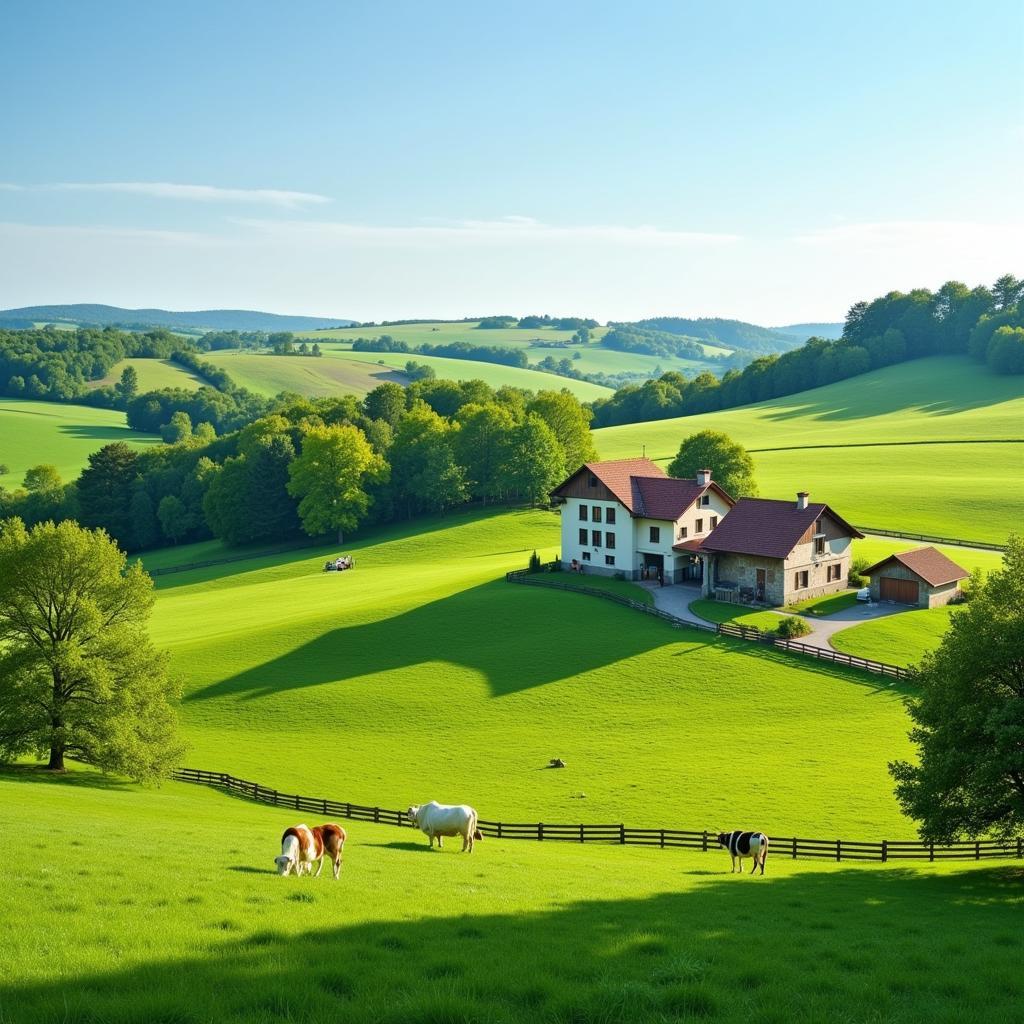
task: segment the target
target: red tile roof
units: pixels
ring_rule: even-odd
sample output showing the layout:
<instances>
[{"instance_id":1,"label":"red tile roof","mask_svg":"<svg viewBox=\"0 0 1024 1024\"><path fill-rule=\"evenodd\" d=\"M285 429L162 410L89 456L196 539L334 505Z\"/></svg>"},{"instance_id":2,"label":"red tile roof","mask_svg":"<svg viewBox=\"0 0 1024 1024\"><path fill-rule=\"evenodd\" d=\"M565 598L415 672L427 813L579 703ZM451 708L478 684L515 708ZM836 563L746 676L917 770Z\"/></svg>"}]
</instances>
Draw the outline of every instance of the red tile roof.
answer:
<instances>
[{"instance_id":1,"label":"red tile roof","mask_svg":"<svg viewBox=\"0 0 1024 1024\"><path fill-rule=\"evenodd\" d=\"M703 550L786 559L807 530L824 512L830 516L853 537L863 537L861 533L822 503L810 503L801 510L794 501L748 498L740 498L703 543Z\"/></svg>"},{"instance_id":2,"label":"red tile roof","mask_svg":"<svg viewBox=\"0 0 1024 1024\"><path fill-rule=\"evenodd\" d=\"M863 575L872 575L883 566L892 561L898 561L931 587L940 586L966 578L971 574L932 546L928 546L900 553L893 554L865 570Z\"/></svg>"},{"instance_id":3,"label":"red tile roof","mask_svg":"<svg viewBox=\"0 0 1024 1024\"><path fill-rule=\"evenodd\" d=\"M557 496L575 477L584 472L592 474L634 515L633 478L645 478L666 479L664 471L649 459L639 457L638 459L614 460L586 464L570 477L551 493Z\"/></svg>"},{"instance_id":4,"label":"red tile roof","mask_svg":"<svg viewBox=\"0 0 1024 1024\"><path fill-rule=\"evenodd\" d=\"M702 540L698 539L693 539L679 542L673 545L673 551L696 554L703 552Z\"/></svg>"}]
</instances>

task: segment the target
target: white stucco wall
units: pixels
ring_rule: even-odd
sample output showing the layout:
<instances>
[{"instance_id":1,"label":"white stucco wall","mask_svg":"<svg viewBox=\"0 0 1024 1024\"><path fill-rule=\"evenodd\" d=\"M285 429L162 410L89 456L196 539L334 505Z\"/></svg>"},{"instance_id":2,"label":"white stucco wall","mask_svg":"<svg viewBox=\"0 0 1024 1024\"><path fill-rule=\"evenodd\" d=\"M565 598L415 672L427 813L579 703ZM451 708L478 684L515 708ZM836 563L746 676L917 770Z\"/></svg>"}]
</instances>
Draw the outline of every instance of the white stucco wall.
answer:
<instances>
[{"instance_id":1,"label":"white stucco wall","mask_svg":"<svg viewBox=\"0 0 1024 1024\"><path fill-rule=\"evenodd\" d=\"M611 575L617 572L632 574L634 567L633 519L622 505L616 502L567 498L561 509L562 563L567 566L575 558L590 569ZM602 523L596 524L593 520L594 505L602 509ZM608 508L614 508L616 522L610 525L606 522ZM587 521L580 521L578 508L584 504L588 511ZM599 546L593 544L592 535L593 530L601 530L601 542ZM579 538L579 529L587 529L587 543L582 545ZM615 538L615 549L607 547L607 536L610 532ZM610 566L605 563L608 556L614 557L616 563ZM585 552L590 558L584 558Z\"/></svg>"}]
</instances>

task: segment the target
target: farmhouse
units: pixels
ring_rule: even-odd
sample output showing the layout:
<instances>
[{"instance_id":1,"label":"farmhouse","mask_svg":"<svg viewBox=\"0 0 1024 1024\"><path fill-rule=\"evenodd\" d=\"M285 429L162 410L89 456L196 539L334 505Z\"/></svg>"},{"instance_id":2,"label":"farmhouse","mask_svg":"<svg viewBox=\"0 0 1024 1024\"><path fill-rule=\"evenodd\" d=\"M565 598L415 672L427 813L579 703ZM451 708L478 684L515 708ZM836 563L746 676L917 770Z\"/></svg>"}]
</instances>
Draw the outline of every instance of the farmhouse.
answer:
<instances>
[{"instance_id":1,"label":"farmhouse","mask_svg":"<svg viewBox=\"0 0 1024 1024\"><path fill-rule=\"evenodd\" d=\"M589 571L634 579L662 577L667 584L701 579L701 563L696 549L687 547L709 535L734 505L733 499L711 479L711 470L700 470L693 480L670 478L653 462L644 458L587 463L550 494L562 505L562 564L568 569L574 561Z\"/></svg>"},{"instance_id":2,"label":"farmhouse","mask_svg":"<svg viewBox=\"0 0 1024 1024\"><path fill-rule=\"evenodd\" d=\"M960 581L969 576L967 571L933 547L929 546L891 555L865 570L864 574L870 578L871 599L929 608L945 605L961 596Z\"/></svg>"},{"instance_id":3,"label":"farmhouse","mask_svg":"<svg viewBox=\"0 0 1024 1024\"><path fill-rule=\"evenodd\" d=\"M589 572L635 579L662 578L667 583L700 582L705 595L779 605L845 589L847 585L852 540L863 535L825 504L809 502L807 492L800 492L795 502L747 498L734 501L712 478L711 469L701 469L692 481L670 478L648 458L586 464L551 493L554 500L562 505L562 565L568 570L574 563Z\"/></svg>"}]
</instances>

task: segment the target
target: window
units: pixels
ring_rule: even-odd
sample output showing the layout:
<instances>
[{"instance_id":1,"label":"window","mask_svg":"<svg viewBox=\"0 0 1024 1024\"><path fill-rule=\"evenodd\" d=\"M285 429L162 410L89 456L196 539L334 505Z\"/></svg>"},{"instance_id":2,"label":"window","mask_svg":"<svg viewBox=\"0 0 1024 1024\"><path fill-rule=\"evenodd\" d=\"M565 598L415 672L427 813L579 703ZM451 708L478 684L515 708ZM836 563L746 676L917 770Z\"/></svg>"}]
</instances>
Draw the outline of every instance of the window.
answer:
<instances>
[{"instance_id":1,"label":"window","mask_svg":"<svg viewBox=\"0 0 1024 1024\"><path fill-rule=\"evenodd\" d=\"M588 479L588 487L597 487L598 483L596 476L590 475Z\"/></svg>"},{"instance_id":2,"label":"window","mask_svg":"<svg viewBox=\"0 0 1024 1024\"><path fill-rule=\"evenodd\" d=\"M825 552L825 536L816 536L814 539L814 551L815 555L823 555Z\"/></svg>"},{"instance_id":3,"label":"window","mask_svg":"<svg viewBox=\"0 0 1024 1024\"><path fill-rule=\"evenodd\" d=\"M605 555L605 564L608 566L615 566L615 557L610 555Z\"/></svg>"},{"instance_id":4,"label":"window","mask_svg":"<svg viewBox=\"0 0 1024 1024\"><path fill-rule=\"evenodd\" d=\"M703 532L703 518L698 518L695 523L695 533L699 534Z\"/></svg>"},{"instance_id":5,"label":"window","mask_svg":"<svg viewBox=\"0 0 1024 1024\"><path fill-rule=\"evenodd\" d=\"M831 565L827 566L827 578L828 582L837 581L841 578L841 563L836 563Z\"/></svg>"},{"instance_id":6,"label":"window","mask_svg":"<svg viewBox=\"0 0 1024 1024\"><path fill-rule=\"evenodd\" d=\"M660 542L660 527L649 527L649 542L655 544Z\"/></svg>"},{"instance_id":7,"label":"window","mask_svg":"<svg viewBox=\"0 0 1024 1024\"><path fill-rule=\"evenodd\" d=\"M579 544L582 546L586 546L588 539L588 531L584 528L579 528Z\"/></svg>"},{"instance_id":8,"label":"window","mask_svg":"<svg viewBox=\"0 0 1024 1024\"><path fill-rule=\"evenodd\" d=\"M591 561L591 556L589 551L583 551L581 556L583 561Z\"/></svg>"},{"instance_id":9,"label":"window","mask_svg":"<svg viewBox=\"0 0 1024 1024\"><path fill-rule=\"evenodd\" d=\"M706 507L710 505L710 496L706 494L700 496L699 505L702 507Z\"/></svg>"},{"instance_id":10,"label":"window","mask_svg":"<svg viewBox=\"0 0 1024 1024\"><path fill-rule=\"evenodd\" d=\"M601 531L593 530L591 533L591 546L596 548L597 547L601 547L601 540L602 536Z\"/></svg>"},{"instance_id":11,"label":"window","mask_svg":"<svg viewBox=\"0 0 1024 1024\"><path fill-rule=\"evenodd\" d=\"M598 523L602 522L602 507L593 505L591 513L591 519L594 523Z\"/></svg>"},{"instance_id":12,"label":"window","mask_svg":"<svg viewBox=\"0 0 1024 1024\"><path fill-rule=\"evenodd\" d=\"M605 546L609 549L615 549L615 534L612 532L606 532L605 537Z\"/></svg>"},{"instance_id":13,"label":"window","mask_svg":"<svg viewBox=\"0 0 1024 1024\"><path fill-rule=\"evenodd\" d=\"M712 530L716 528L719 521L718 516L711 516L710 521L709 528Z\"/></svg>"},{"instance_id":14,"label":"window","mask_svg":"<svg viewBox=\"0 0 1024 1024\"><path fill-rule=\"evenodd\" d=\"M579 505L579 521L584 522L588 520L588 506L584 505Z\"/></svg>"},{"instance_id":15,"label":"window","mask_svg":"<svg viewBox=\"0 0 1024 1024\"><path fill-rule=\"evenodd\" d=\"M808 571L806 570L795 572L794 581L794 586L796 590L808 588Z\"/></svg>"},{"instance_id":16,"label":"window","mask_svg":"<svg viewBox=\"0 0 1024 1024\"><path fill-rule=\"evenodd\" d=\"M608 507L605 511L605 520L607 524L611 525L616 523L616 509L613 507Z\"/></svg>"},{"instance_id":17,"label":"window","mask_svg":"<svg viewBox=\"0 0 1024 1024\"><path fill-rule=\"evenodd\" d=\"M687 527L684 526L679 528L679 538L684 539L687 537L688 531Z\"/></svg>"}]
</instances>

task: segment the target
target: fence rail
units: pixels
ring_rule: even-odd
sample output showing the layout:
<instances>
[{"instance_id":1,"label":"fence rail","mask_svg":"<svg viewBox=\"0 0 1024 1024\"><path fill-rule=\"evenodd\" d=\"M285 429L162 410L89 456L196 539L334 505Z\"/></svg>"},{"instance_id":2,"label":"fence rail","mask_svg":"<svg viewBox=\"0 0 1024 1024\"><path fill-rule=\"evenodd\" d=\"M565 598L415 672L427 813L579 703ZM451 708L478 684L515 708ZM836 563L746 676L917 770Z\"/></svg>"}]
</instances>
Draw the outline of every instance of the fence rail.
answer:
<instances>
[{"instance_id":1,"label":"fence rail","mask_svg":"<svg viewBox=\"0 0 1024 1024\"><path fill-rule=\"evenodd\" d=\"M866 534L938 544L984 550L1006 552L1006 545L1002 545L978 541L896 531L857 525L856 529Z\"/></svg>"},{"instance_id":2,"label":"fence rail","mask_svg":"<svg viewBox=\"0 0 1024 1024\"><path fill-rule=\"evenodd\" d=\"M663 610L609 591L591 587L570 585L551 578L559 573L551 571L560 563L543 563L540 572L531 572L525 569L508 572L505 577L508 582L545 587L586 594L608 600L669 622L675 626L715 633L765 645L791 652L897 679L909 677L911 673L906 668L863 658L826 648L820 648L793 640L789 640L753 627L724 623L698 623L683 619Z\"/></svg>"},{"instance_id":3,"label":"fence rail","mask_svg":"<svg viewBox=\"0 0 1024 1024\"><path fill-rule=\"evenodd\" d=\"M771 852L777 857L829 859L836 861L945 860L1024 859L1024 839L967 841L948 844L885 840L877 842L769 836ZM716 834L707 831L633 827L620 823L597 824L533 823L512 823L480 819L478 823L482 835L504 839L645 846L706 851L718 849ZM178 781L216 787L257 802L297 811L401 827L415 827L404 811L356 804L350 802L287 793L224 773L182 767L172 776Z\"/></svg>"}]
</instances>

